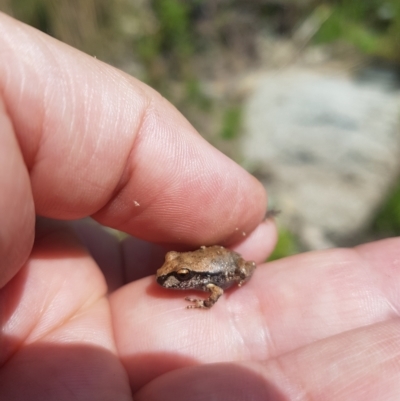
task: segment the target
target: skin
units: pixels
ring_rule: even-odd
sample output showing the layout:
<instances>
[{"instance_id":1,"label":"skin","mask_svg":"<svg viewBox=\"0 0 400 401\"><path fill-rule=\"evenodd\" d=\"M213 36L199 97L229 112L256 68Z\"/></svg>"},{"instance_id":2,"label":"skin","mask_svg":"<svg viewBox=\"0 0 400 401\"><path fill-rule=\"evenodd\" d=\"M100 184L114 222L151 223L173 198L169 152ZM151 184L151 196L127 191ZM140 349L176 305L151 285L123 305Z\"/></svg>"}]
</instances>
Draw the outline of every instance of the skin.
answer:
<instances>
[{"instance_id":1,"label":"skin","mask_svg":"<svg viewBox=\"0 0 400 401\"><path fill-rule=\"evenodd\" d=\"M229 292L209 312L182 309L182 294L156 286L152 275L161 264L166 248L220 244L230 246L247 260L262 261L275 245L275 227L270 221L262 222L266 204L263 188L249 175L205 142L173 107L148 87L116 70L0 14L0 194L0 322L2 326L0 354L0 400L195 400L212 398L224 400L400 400L400 239L394 238L360 246L354 249L335 249L304 254L257 267L252 279L242 289ZM125 231L141 239L130 238L121 243L92 222L65 222L90 215L97 221ZM248 234L240 244L235 227ZM39 219L34 229L35 212L53 220Z\"/></svg>"}]
</instances>

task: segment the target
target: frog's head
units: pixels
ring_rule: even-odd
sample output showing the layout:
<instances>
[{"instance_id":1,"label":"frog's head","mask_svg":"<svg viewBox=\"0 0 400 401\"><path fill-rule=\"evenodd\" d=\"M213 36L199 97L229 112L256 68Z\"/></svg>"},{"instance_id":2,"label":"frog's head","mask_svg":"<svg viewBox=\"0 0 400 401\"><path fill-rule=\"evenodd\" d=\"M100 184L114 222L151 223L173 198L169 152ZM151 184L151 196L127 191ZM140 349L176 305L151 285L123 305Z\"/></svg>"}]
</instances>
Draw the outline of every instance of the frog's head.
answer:
<instances>
[{"instance_id":1,"label":"frog's head","mask_svg":"<svg viewBox=\"0 0 400 401\"><path fill-rule=\"evenodd\" d=\"M193 265L187 258L187 254L171 251L166 254L165 261L162 267L157 270L156 279L158 284L166 288L177 289L189 289L198 287L198 278L196 278L196 271L192 269Z\"/></svg>"}]
</instances>

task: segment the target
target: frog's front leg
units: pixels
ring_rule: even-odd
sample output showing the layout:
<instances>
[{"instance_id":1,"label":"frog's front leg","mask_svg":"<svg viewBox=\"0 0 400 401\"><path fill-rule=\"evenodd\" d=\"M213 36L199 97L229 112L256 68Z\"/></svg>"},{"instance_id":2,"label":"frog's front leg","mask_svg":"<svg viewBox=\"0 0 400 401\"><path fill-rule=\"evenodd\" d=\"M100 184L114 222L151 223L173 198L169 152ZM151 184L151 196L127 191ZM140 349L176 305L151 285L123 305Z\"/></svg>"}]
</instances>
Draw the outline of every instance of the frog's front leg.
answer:
<instances>
[{"instance_id":1,"label":"frog's front leg","mask_svg":"<svg viewBox=\"0 0 400 401\"><path fill-rule=\"evenodd\" d=\"M238 266L236 270L236 274L238 278L238 286L240 287L246 282L250 279L256 267L256 266L255 262L247 262L243 259L238 260Z\"/></svg>"},{"instance_id":2,"label":"frog's front leg","mask_svg":"<svg viewBox=\"0 0 400 401\"><path fill-rule=\"evenodd\" d=\"M205 286L205 289L211 293L210 297L208 299L204 300L188 297L184 299L195 304L192 305L188 305L187 307L188 309L195 308L202 308L207 309L212 307L217 301L224 292L223 289L211 283L210 283Z\"/></svg>"}]
</instances>

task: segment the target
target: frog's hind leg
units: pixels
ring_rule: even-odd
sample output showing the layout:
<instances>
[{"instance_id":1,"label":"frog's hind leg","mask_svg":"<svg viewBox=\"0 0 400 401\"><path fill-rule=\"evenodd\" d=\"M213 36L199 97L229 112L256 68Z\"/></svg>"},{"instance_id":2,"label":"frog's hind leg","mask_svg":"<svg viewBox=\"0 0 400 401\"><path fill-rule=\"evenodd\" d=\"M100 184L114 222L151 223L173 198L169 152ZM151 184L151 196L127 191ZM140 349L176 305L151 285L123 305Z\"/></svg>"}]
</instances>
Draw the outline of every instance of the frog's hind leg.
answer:
<instances>
[{"instance_id":1,"label":"frog's hind leg","mask_svg":"<svg viewBox=\"0 0 400 401\"><path fill-rule=\"evenodd\" d=\"M246 262L245 260L241 259L238 263L238 267L236 270L236 272L239 277L238 286L240 287L250 279L256 267L256 266L255 262Z\"/></svg>"},{"instance_id":2,"label":"frog's hind leg","mask_svg":"<svg viewBox=\"0 0 400 401\"><path fill-rule=\"evenodd\" d=\"M205 286L205 289L211 293L210 297L208 299L204 300L188 297L184 299L195 304L192 305L188 305L187 307L188 309L197 308L208 309L212 307L218 300L223 293L224 293L223 289L211 283L210 283Z\"/></svg>"}]
</instances>

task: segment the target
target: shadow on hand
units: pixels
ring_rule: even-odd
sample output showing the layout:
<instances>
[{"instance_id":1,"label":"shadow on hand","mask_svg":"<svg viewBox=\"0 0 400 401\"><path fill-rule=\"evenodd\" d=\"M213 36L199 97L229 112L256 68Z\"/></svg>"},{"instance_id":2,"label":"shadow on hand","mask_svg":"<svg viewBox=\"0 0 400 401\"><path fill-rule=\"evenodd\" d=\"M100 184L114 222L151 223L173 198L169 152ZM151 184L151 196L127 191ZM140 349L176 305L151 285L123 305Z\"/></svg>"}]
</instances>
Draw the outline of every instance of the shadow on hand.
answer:
<instances>
[{"instance_id":1,"label":"shadow on hand","mask_svg":"<svg viewBox=\"0 0 400 401\"><path fill-rule=\"evenodd\" d=\"M249 368L229 363L221 363L198 365L196 361L173 353L158 353L137 355L129 358L127 373L117 356L105 349L86 344L58 345L44 343L28 345L18 351L0 368L0 400L72 400L131 400L132 392L136 400L154 401L159 400L187 401L205 399L222 400L283 401L288 399L263 377ZM137 388L137 377L145 385L141 388ZM138 367L137 371L129 371L129 365ZM155 379L146 383L146 377ZM133 378L129 386L128 375ZM159 376L157 372L164 372L169 371Z\"/></svg>"},{"instance_id":2,"label":"shadow on hand","mask_svg":"<svg viewBox=\"0 0 400 401\"><path fill-rule=\"evenodd\" d=\"M44 400L48 401L57 400L130 400L131 393L125 371L117 356L105 349L86 344L58 345L42 343L27 345L17 351L0 369L0 400Z\"/></svg>"},{"instance_id":3,"label":"shadow on hand","mask_svg":"<svg viewBox=\"0 0 400 401\"><path fill-rule=\"evenodd\" d=\"M216 363L189 367L175 370L167 373L155 379L139 390L135 396L135 400L140 401L165 401L169 400L173 401L208 400L218 400L241 401L247 400L256 401L286 401L289 399L263 376L255 371L242 365L231 363Z\"/></svg>"}]
</instances>

